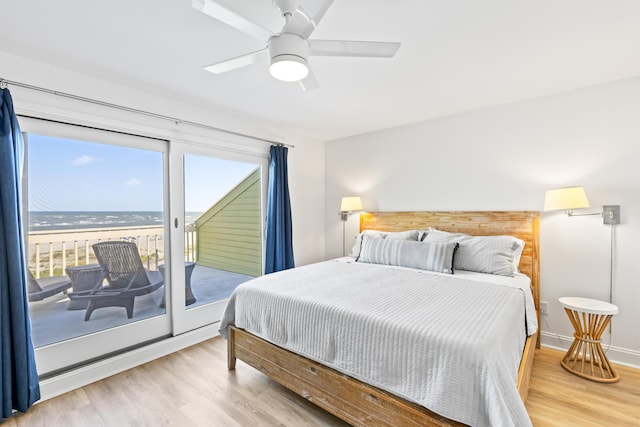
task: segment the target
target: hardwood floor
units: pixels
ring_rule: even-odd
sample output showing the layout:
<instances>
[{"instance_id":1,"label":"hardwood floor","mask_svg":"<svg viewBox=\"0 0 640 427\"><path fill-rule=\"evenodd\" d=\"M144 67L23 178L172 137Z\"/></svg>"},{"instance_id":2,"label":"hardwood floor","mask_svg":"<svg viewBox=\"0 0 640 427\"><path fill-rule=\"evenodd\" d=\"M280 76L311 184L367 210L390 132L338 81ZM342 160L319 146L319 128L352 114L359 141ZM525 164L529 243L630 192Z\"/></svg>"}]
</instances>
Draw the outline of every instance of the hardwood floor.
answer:
<instances>
[{"instance_id":1,"label":"hardwood floor","mask_svg":"<svg viewBox=\"0 0 640 427\"><path fill-rule=\"evenodd\" d=\"M5 421L2 427L45 426L50 427L192 426L224 427L243 426L257 427L268 426L346 426L346 424L266 378L259 372L239 361L235 372L226 371L226 341L216 338L36 405L25 414L17 414ZM616 384L601 384L582 379L565 371L559 364L563 352L544 348L537 350L526 407L535 426L640 426L640 370L616 366L622 379Z\"/></svg>"},{"instance_id":2,"label":"hardwood floor","mask_svg":"<svg viewBox=\"0 0 640 427\"><path fill-rule=\"evenodd\" d=\"M612 384L605 384L583 379L567 371L559 364L564 352L541 347L536 353L526 406L535 427L555 426L579 426L583 427L594 426L602 427L607 426L640 426L640 370L614 364L620 376L620 381Z\"/></svg>"}]
</instances>

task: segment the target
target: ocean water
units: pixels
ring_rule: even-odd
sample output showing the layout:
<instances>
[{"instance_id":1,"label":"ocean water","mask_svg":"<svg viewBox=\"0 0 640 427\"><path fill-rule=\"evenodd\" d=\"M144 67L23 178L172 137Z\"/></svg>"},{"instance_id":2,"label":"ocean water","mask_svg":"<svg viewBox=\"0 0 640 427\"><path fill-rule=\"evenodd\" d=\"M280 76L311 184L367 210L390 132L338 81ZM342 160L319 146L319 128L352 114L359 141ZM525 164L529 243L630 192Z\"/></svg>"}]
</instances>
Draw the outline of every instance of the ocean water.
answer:
<instances>
[{"instance_id":1,"label":"ocean water","mask_svg":"<svg viewBox=\"0 0 640 427\"><path fill-rule=\"evenodd\" d=\"M138 226L162 226L164 221L163 216L163 212L151 211L102 211L98 212L80 211L59 211L55 212L51 211L45 212L29 212L29 232L57 230L84 229L89 228L133 227ZM185 212L185 223L188 224L194 221L202 213L198 212Z\"/></svg>"}]
</instances>

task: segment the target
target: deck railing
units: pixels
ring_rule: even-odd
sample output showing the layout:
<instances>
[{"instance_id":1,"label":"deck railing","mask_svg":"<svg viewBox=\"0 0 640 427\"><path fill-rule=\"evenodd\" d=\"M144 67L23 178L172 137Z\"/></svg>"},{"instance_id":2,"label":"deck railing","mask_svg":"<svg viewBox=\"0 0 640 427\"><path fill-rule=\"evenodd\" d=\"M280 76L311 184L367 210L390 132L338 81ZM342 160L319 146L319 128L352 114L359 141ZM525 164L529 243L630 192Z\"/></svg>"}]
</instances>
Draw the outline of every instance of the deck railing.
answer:
<instances>
[{"instance_id":1,"label":"deck railing","mask_svg":"<svg viewBox=\"0 0 640 427\"><path fill-rule=\"evenodd\" d=\"M37 279L43 275L49 276L64 275L67 267L90 264L96 262L91 245L100 241L119 240L131 241L137 243L141 257L148 270L157 270L158 265L164 262L165 255L164 228L153 226L135 226L131 227L59 230L32 232L28 236L28 266ZM186 225L185 230L185 261L196 261L197 256L196 252L197 242L196 229L194 225Z\"/></svg>"}]
</instances>

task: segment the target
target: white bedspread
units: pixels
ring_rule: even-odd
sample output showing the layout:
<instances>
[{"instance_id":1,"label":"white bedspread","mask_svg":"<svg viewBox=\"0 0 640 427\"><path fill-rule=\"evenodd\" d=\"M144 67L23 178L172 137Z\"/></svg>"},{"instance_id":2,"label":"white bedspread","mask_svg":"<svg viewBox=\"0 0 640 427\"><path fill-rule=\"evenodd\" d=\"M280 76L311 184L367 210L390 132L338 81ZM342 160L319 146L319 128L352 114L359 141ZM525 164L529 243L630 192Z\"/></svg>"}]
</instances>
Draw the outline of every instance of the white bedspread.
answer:
<instances>
[{"instance_id":1,"label":"white bedspread","mask_svg":"<svg viewBox=\"0 0 640 427\"><path fill-rule=\"evenodd\" d=\"M452 275L395 267L358 263L347 257L297 268L260 277L239 286L231 297L222 319L220 332L226 339L229 325L236 325L270 342L421 405L445 417L474 426L527 426L532 424L517 390L517 373L527 335L534 333L538 327L528 278L522 275L511 278L462 272Z\"/></svg>"}]
</instances>

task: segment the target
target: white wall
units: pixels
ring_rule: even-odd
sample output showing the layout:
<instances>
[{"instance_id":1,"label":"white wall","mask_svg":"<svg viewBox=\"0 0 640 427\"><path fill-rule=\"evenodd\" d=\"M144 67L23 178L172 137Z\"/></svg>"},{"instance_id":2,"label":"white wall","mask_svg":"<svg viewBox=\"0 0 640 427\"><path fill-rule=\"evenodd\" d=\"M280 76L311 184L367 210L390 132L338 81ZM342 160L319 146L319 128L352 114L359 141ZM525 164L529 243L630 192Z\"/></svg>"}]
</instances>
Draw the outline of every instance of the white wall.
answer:
<instances>
[{"instance_id":1,"label":"white wall","mask_svg":"<svg viewBox=\"0 0 640 427\"><path fill-rule=\"evenodd\" d=\"M299 266L323 260L325 251L324 206L324 192L325 188L324 175L324 144L320 141L296 144L294 149L290 149L288 158L289 184L293 222L293 240L295 265Z\"/></svg>"},{"instance_id":2,"label":"white wall","mask_svg":"<svg viewBox=\"0 0 640 427\"><path fill-rule=\"evenodd\" d=\"M418 210L542 210L545 189L582 184L593 206L584 212L597 212L605 204L621 204L622 224L615 227L614 302L621 310L613 319L612 347L608 354L612 360L640 366L640 282L640 262L640 185L640 77L514 104L492 107L358 136L327 142L325 153L326 195L326 258L341 255L342 227L338 214L340 197L347 195L362 195L365 210L393 211ZM549 314L542 318L543 344L565 348L570 344L573 330L557 298L564 296L580 296L609 300L610 230L598 216L568 218L562 212L542 212L541 217L541 300L549 302ZM357 231L357 218L351 217L348 223L350 240ZM610 337L606 333L602 340L608 344Z\"/></svg>"}]
</instances>

